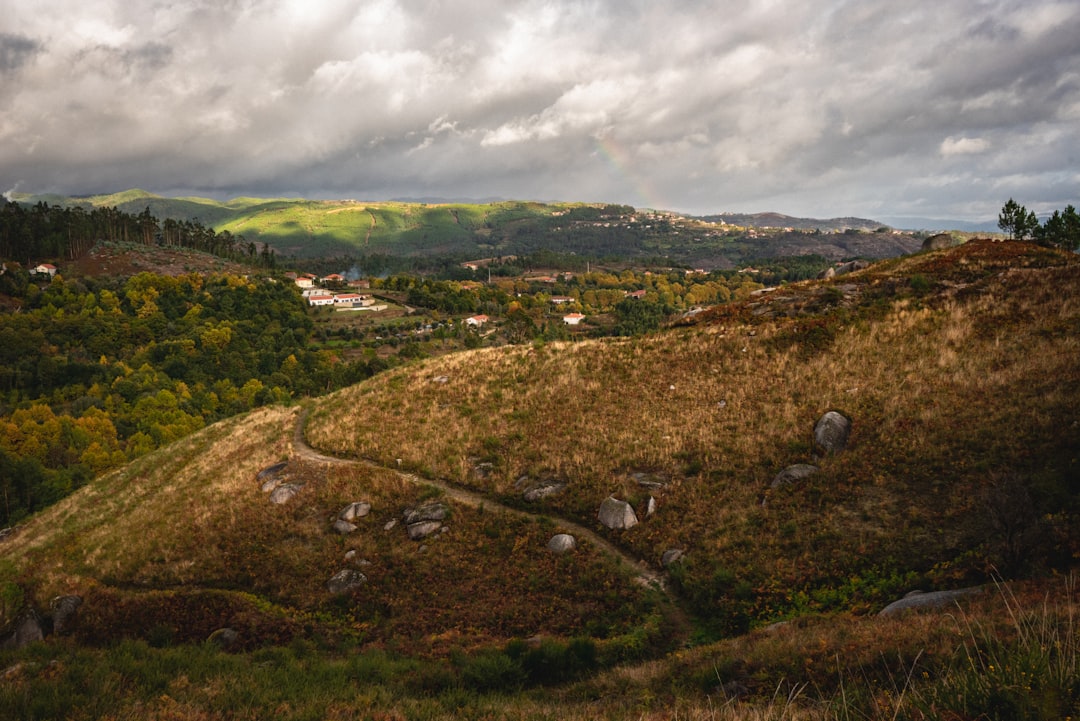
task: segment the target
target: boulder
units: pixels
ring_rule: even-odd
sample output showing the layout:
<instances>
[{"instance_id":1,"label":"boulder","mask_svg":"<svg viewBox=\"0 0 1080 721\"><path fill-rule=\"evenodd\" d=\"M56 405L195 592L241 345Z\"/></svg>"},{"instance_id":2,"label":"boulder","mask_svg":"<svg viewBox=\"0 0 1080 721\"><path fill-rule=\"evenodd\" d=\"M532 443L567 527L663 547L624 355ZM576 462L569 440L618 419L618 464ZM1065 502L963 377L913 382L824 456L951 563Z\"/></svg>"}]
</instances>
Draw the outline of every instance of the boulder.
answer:
<instances>
[{"instance_id":1,"label":"boulder","mask_svg":"<svg viewBox=\"0 0 1080 721\"><path fill-rule=\"evenodd\" d=\"M629 529L638 523L637 516L629 503L617 499L612 496L603 501L600 507L598 517L601 523L610 529Z\"/></svg>"},{"instance_id":2,"label":"boulder","mask_svg":"<svg viewBox=\"0 0 1080 721\"><path fill-rule=\"evenodd\" d=\"M854 260L842 264L836 267L835 274L837 275L841 275L853 272L867 268L871 264L867 261L863 260Z\"/></svg>"},{"instance_id":3,"label":"boulder","mask_svg":"<svg viewBox=\"0 0 1080 721\"><path fill-rule=\"evenodd\" d=\"M347 535L354 532L358 529L358 526L348 521L338 518L340 519L335 520L332 526L334 531L342 535Z\"/></svg>"},{"instance_id":4,"label":"boulder","mask_svg":"<svg viewBox=\"0 0 1080 721\"><path fill-rule=\"evenodd\" d=\"M547 548L554 553L564 553L576 549L576 541L575 537L569 534L561 533L552 537L547 544Z\"/></svg>"},{"instance_id":5,"label":"boulder","mask_svg":"<svg viewBox=\"0 0 1080 721\"><path fill-rule=\"evenodd\" d=\"M288 477L285 471L287 463L283 461L269 466L258 472L256 478L261 484L261 490L267 493L271 492L283 483Z\"/></svg>"},{"instance_id":6,"label":"boulder","mask_svg":"<svg viewBox=\"0 0 1080 721\"><path fill-rule=\"evenodd\" d=\"M929 237L924 240L920 250L927 251L940 250L954 247L962 243L956 239L949 233L940 233Z\"/></svg>"},{"instance_id":7,"label":"boulder","mask_svg":"<svg viewBox=\"0 0 1080 721\"><path fill-rule=\"evenodd\" d=\"M30 609L22 614L15 623L9 635L0 642L0 648L21 648L31 643L44 640L44 633L41 621L37 613Z\"/></svg>"},{"instance_id":8,"label":"boulder","mask_svg":"<svg viewBox=\"0 0 1080 721\"><path fill-rule=\"evenodd\" d=\"M333 576L327 583L327 589L334 594L340 594L348 592L363 585L367 580L366 576L358 571L351 569L343 569Z\"/></svg>"},{"instance_id":9,"label":"boulder","mask_svg":"<svg viewBox=\"0 0 1080 721\"><path fill-rule=\"evenodd\" d=\"M79 596L75 595L65 595L54 598L51 603L53 626L53 632L57 635L63 635L71 630L76 619L77 610L84 600Z\"/></svg>"},{"instance_id":10,"label":"boulder","mask_svg":"<svg viewBox=\"0 0 1080 721\"><path fill-rule=\"evenodd\" d=\"M826 453L833 454L841 452L846 446L851 428L851 420L837 411L829 411L822 416L814 426L814 438L816 446Z\"/></svg>"},{"instance_id":11,"label":"boulder","mask_svg":"<svg viewBox=\"0 0 1080 721\"><path fill-rule=\"evenodd\" d=\"M566 484L555 481L546 481L529 487L523 495L524 500L531 503L556 494L565 489Z\"/></svg>"},{"instance_id":12,"label":"boulder","mask_svg":"<svg viewBox=\"0 0 1080 721\"><path fill-rule=\"evenodd\" d=\"M224 649L229 649L235 647L239 639L239 633L233 629L225 627L217 629L210 634L207 640L212 644Z\"/></svg>"},{"instance_id":13,"label":"boulder","mask_svg":"<svg viewBox=\"0 0 1080 721\"><path fill-rule=\"evenodd\" d=\"M646 506L646 517L650 517L654 515L656 511L657 506L657 502L654 496L649 496Z\"/></svg>"},{"instance_id":14,"label":"boulder","mask_svg":"<svg viewBox=\"0 0 1080 721\"><path fill-rule=\"evenodd\" d=\"M303 486L300 484L285 483L278 486L271 493L269 499L271 503L278 504L283 504L288 502L299 493Z\"/></svg>"},{"instance_id":15,"label":"boulder","mask_svg":"<svg viewBox=\"0 0 1080 721\"><path fill-rule=\"evenodd\" d=\"M680 549L668 549L661 555L661 564L663 567L667 567L679 561L684 555L684 551Z\"/></svg>"},{"instance_id":16,"label":"boulder","mask_svg":"<svg viewBox=\"0 0 1080 721\"><path fill-rule=\"evenodd\" d=\"M420 540L443 528L441 521L435 520L425 520L407 524L407 530L408 535L411 540Z\"/></svg>"},{"instance_id":17,"label":"boulder","mask_svg":"<svg viewBox=\"0 0 1080 721\"><path fill-rule=\"evenodd\" d=\"M806 464L795 464L784 469L777 474L770 485L770 489L776 489L786 485L798 482L804 480L815 473L819 470L817 466Z\"/></svg>"},{"instance_id":18,"label":"boulder","mask_svg":"<svg viewBox=\"0 0 1080 721\"><path fill-rule=\"evenodd\" d=\"M836 271L833 266L829 266L818 274L816 278L826 280L833 278L836 274Z\"/></svg>"},{"instance_id":19,"label":"boulder","mask_svg":"<svg viewBox=\"0 0 1080 721\"><path fill-rule=\"evenodd\" d=\"M446 518L448 511L447 507L441 503L431 503L412 509L407 509L403 515L403 521L407 524L411 524L423 521L440 521Z\"/></svg>"},{"instance_id":20,"label":"boulder","mask_svg":"<svg viewBox=\"0 0 1080 721\"><path fill-rule=\"evenodd\" d=\"M963 596L983 592L982 587L971 587L959 589L924 593L920 591L908 593L901 599L889 604L879 612L878 616L886 616L893 615L902 611L915 608L939 608L950 604L957 599Z\"/></svg>"},{"instance_id":21,"label":"boulder","mask_svg":"<svg viewBox=\"0 0 1080 721\"><path fill-rule=\"evenodd\" d=\"M368 502L353 502L341 510L338 516L339 519L345 521L352 521L370 514L371 506Z\"/></svg>"}]
</instances>

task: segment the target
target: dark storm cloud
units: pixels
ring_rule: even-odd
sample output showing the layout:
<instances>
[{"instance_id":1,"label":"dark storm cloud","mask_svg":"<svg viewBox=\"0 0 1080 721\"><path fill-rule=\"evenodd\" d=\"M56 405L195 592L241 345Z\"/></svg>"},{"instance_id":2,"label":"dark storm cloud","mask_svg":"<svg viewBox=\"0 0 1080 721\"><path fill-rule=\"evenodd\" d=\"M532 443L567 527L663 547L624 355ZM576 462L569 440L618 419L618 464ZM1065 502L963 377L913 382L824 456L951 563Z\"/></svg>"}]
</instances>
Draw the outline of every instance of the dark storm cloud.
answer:
<instances>
[{"instance_id":1,"label":"dark storm cloud","mask_svg":"<svg viewBox=\"0 0 1080 721\"><path fill-rule=\"evenodd\" d=\"M853 0L707 2L517 1L505 3L426 0L264 0L151 2L46 0L32 11L14 11L1 40L0 186L85 193L136 186L164 192L179 189L217 194L283 194L375 198L406 195L489 196L607 200L701 212L772 209L791 213L992 216L1010 194L1038 210L1055 207L1079 186L1080 7L1073 1L912 0L875 6Z\"/></svg>"},{"instance_id":2,"label":"dark storm cloud","mask_svg":"<svg viewBox=\"0 0 1080 721\"><path fill-rule=\"evenodd\" d=\"M0 32L0 75L5 75L14 72L31 59L41 48L40 44L31 38L19 35Z\"/></svg>"}]
</instances>

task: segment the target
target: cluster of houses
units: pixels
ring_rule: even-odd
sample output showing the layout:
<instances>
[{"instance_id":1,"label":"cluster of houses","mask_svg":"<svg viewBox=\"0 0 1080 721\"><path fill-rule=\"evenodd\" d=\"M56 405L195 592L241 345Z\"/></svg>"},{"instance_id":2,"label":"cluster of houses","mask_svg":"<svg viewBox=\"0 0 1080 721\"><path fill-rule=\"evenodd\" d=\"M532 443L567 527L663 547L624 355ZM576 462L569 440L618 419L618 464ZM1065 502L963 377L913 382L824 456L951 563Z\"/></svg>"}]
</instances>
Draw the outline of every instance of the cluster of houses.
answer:
<instances>
[{"instance_id":1,"label":"cluster of houses","mask_svg":"<svg viewBox=\"0 0 1080 721\"><path fill-rule=\"evenodd\" d=\"M368 288L370 283L366 280L347 281L341 274L333 274L320 278L312 274L305 273L297 275L292 279L301 290L303 297L307 300L310 306L332 306L339 310L362 310L375 312L385 310L388 306L384 304L377 304L375 299L369 294L350 292L337 292L324 287L328 285L346 286L351 289ZM316 281L321 281L322 286L316 286Z\"/></svg>"}]
</instances>

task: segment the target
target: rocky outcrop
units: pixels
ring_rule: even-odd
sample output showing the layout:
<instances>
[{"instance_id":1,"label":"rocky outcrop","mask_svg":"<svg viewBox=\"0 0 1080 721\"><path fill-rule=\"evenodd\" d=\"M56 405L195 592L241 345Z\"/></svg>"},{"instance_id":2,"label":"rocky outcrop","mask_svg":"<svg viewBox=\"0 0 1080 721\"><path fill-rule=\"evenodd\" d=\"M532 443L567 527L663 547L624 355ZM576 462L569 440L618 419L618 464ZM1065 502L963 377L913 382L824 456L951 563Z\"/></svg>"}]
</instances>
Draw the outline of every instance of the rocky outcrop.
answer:
<instances>
[{"instance_id":1,"label":"rocky outcrop","mask_svg":"<svg viewBox=\"0 0 1080 721\"><path fill-rule=\"evenodd\" d=\"M358 526L350 522L340 518L337 518L332 525L332 529L336 532L342 535L348 535L358 530Z\"/></svg>"},{"instance_id":2,"label":"rocky outcrop","mask_svg":"<svg viewBox=\"0 0 1080 721\"><path fill-rule=\"evenodd\" d=\"M918 608L939 608L951 604L957 599L967 595L979 593L983 591L982 587L970 587L961 589L932 592L913 591L902 598L888 605L879 612L878 616L889 616L906 610Z\"/></svg>"},{"instance_id":3,"label":"rocky outcrop","mask_svg":"<svg viewBox=\"0 0 1080 721\"><path fill-rule=\"evenodd\" d=\"M52 612L53 633L57 635L65 635L71 631L77 619L77 612L83 601L82 597L75 595L65 595L54 598L50 604Z\"/></svg>"},{"instance_id":4,"label":"rocky outcrop","mask_svg":"<svg viewBox=\"0 0 1080 721\"><path fill-rule=\"evenodd\" d=\"M531 485L525 490L523 497L525 501L532 503L557 494L566 488L566 484L556 481L545 481Z\"/></svg>"},{"instance_id":5,"label":"rocky outcrop","mask_svg":"<svg viewBox=\"0 0 1080 721\"><path fill-rule=\"evenodd\" d=\"M611 529L628 529L638 524L638 519L633 509L629 503L617 499L612 496L603 501L599 509L598 518L603 525Z\"/></svg>"},{"instance_id":6,"label":"rocky outcrop","mask_svg":"<svg viewBox=\"0 0 1080 721\"><path fill-rule=\"evenodd\" d=\"M343 569L333 576L327 583L327 588L329 592L336 595L346 593L359 587L366 583L367 579L365 575L354 569Z\"/></svg>"},{"instance_id":7,"label":"rocky outcrop","mask_svg":"<svg viewBox=\"0 0 1080 721\"><path fill-rule=\"evenodd\" d=\"M822 416L815 425L813 433L815 444L818 449L828 454L840 453L846 447L851 428L851 420L837 411L829 411Z\"/></svg>"},{"instance_id":8,"label":"rocky outcrop","mask_svg":"<svg viewBox=\"0 0 1080 721\"><path fill-rule=\"evenodd\" d=\"M256 478L261 485L262 492L270 493L287 480L288 476L286 469L288 464L285 460L267 467L257 473Z\"/></svg>"},{"instance_id":9,"label":"rocky outcrop","mask_svg":"<svg viewBox=\"0 0 1080 721\"><path fill-rule=\"evenodd\" d=\"M665 568L680 561L684 555L684 551L680 549L668 549L661 555L661 565Z\"/></svg>"},{"instance_id":10,"label":"rocky outcrop","mask_svg":"<svg viewBox=\"0 0 1080 721\"><path fill-rule=\"evenodd\" d=\"M770 489L776 489L786 485L799 482L811 476L819 470L817 466L806 464L795 464L784 469L776 475L770 485Z\"/></svg>"},{"instance_id":11,"label":"rocky outcrop","mask_svg":"<svg viewBox=\"0 0 1080 721\"><path fill-rule=\"evenodd\" d=\"M274 488L269 497L270 502L279 505L286 503L296 496L303 487L301 484L285 483Z\"/></svg>"},{"instance_id":12,"label":"rocky outcrop","mask_svg":"<svg viewBox=\"0 0 1080 721\"><path fill-rule=\"evenodd\" d=\"M370 503L364 502L353 502L341 510L338 515L338 519L350 522L366 516L370 513L371 507Z\"/></svg>"},{"instance_id":13,"label":"rocky outcrop","mask_svg":"<svg viewBox=\"0 0 1080 721\"><path fill-rule=\"evenodd\" d=\"M0 648L6 649L13 648L21 648L31 643L44 640L44 631L41 619L35 611L28 609L17 619L8 635L0 643Z\"/></svg>"},{"instance_id":14,"label":"rocky outcrop","mask_svg":"<svg viewBox=\"0 0 1080 721\"><path fill-rule=\"evenodd\" d=\"M940 250L954 247L961 244L962 241L957 240L950 233L940 233L924 239L920 250L927 251Z\"/></svg>"},{"instance_id":15,"label":"rocky outcrop","mask_svg":"<svg viewBox=\"0 0 1080 721\"><path fill-rule=\"evenodd\" d=\"M569 534L561 533L552 537L547 544L547 548L554 553L564 553L576 549L576 541L575 537Z\"/></svg>"},{"instance_id":16,"label":"rocky outcrop","mask_svg":"<svg viewBox=\"0 0 1080 721\"><path fill-rule=\"evenodd\" d=\"M413 540L419 540L445 528L442 522L446 517L449 511L443 503L432 503L413 509L407 509L403 515L403 520L406 526L409 538Z\"/></svg>"}]
</instances>

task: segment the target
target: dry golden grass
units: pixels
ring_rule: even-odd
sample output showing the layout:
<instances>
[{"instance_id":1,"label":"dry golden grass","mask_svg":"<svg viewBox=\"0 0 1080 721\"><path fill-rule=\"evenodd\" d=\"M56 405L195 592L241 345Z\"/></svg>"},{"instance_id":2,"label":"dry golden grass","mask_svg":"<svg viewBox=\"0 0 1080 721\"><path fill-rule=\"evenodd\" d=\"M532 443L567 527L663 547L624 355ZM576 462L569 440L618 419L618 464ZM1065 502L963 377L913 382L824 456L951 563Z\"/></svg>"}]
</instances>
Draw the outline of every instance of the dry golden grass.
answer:
<instances>
[{"instance_id":1,"label":"dry golden grass","mask_svg":"<svg viewBox=\"0 0 1080 721\"><path fill-rule=\"evenodd\" d=\"M956 560L993 531L974 499L990 471L1010 470L1028 479L1068 472L1063 430L1078 405L1080 273L1073 257L1040 249L987 242L899 261L842 280L856 287L855 299L817 316L716 322L640 338L480 350L409 366L319 400L306 430L310 443L331 453L377 459L514 499L518 477L561 479L570 487L543 507L591 523L601 500L612 494L640 502L648 495L628 475L638 470L667 478L656 517L616 539L654 562L667 547L686 548L709 568L726 567L764 593L780 594L783 587L843 583L843 576L881 565L934 573L939 581L972 575L983 563L998 562L993 548L979 548L977 559ZM823 471L798 491L767 492L772 476L791 463L814 461L810 432L818 416L836 408L855 420L848 452L818 461ZM945 292L923 298L904 291L908 274L937 272ZM807 282L784 291L810 305L825 285ZM481 463L493 464L489 474L476 472ZM899 563L897 554L919 557Z\"/></svg>"}]
</instances>

